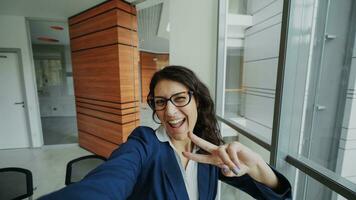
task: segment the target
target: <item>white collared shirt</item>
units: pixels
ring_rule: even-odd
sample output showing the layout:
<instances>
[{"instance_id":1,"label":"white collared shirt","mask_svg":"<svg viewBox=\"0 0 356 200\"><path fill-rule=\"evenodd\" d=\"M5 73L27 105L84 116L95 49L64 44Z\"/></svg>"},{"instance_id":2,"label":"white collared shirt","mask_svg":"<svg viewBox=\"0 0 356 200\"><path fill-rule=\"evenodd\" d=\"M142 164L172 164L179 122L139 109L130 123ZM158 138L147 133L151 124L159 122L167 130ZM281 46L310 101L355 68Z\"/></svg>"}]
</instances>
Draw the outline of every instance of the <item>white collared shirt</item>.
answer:
<instances>
[{"instance_id":1,"label":"white collared shirt","mask_svg":"<svg viewBox=\"0 0 356 200\"><path fill-rule=\"evenodd\" d=\"M160 142L169 142L169 144L172 148L174 150L176 159L179 165L184 181L188 195L190 200L198 200L198 170L198 164L196 161L190 160L188 161L186 169L184 169L184 167L181 161L179 154L177 150L172 143L164 127L160 126L155 132L157 137ZM195 145L192 152L195 153L198 149Z\"/></svg>"}]
</instances>

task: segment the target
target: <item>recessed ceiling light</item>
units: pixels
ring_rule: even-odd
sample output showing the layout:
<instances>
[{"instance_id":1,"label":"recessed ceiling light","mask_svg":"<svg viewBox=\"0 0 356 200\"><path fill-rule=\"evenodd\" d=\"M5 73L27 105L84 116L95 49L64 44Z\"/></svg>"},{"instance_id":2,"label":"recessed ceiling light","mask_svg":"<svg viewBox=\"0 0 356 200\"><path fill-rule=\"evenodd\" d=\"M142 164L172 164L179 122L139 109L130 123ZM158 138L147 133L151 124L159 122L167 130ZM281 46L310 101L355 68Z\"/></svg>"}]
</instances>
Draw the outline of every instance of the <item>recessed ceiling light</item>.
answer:
<instances>
[{"instance_id":1,"label":"recessed ceiling light","mask_svg":"<svg viewBox=\"0 0 356 200\"><path fill-rule=\"evenodd\" d=\"M41 36L42 37L37 37L38 40L48 42L58 43L60 41L58 40L53 38Z\"/></svg>"},{"instance_id":2,"label":"recessed ceiling light","mask_svg":"<svg viewBox=\"0 0 356 200\"><path fill-rule=\"evenodd\" d=\"M51 29L58 30L63 30L64 28L60 26L50 26Z\"/></svg>"}]
</instances>

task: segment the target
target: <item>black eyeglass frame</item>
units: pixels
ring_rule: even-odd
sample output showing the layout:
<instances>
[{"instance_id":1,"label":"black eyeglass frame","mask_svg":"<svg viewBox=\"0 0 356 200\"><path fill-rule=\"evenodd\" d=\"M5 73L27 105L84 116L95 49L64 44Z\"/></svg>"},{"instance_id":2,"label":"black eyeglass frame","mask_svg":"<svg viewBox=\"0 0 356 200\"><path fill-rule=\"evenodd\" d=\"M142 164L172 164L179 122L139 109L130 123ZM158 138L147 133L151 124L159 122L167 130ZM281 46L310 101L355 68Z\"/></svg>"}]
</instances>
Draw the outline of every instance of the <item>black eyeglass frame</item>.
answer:
<instances>
[{"instance_id":1,"label":"black eyeglass frame","mask_svg":"<svg viewBox=\"0 0 356 200\"><path fill-rule=\"evenodd\" d=\"M168 98L162 97L152 97L148 99L148 103L152 110L156 111L161 111L165 109L167 105L168 101L170 101L174 106L179 107L184 107L188 105L191 101L192 97L194 93L194 92L190 90L191 91L185 91L174 94L172 96ZM183 93L188 93L188 95L189 99L187 103L183 105L176 105L176 103L171 99L174 97ZM155 98L159 98L165 101L165 103L162 109L159 109L157 110L155 106Z\"/></svg>"}]
</instances>

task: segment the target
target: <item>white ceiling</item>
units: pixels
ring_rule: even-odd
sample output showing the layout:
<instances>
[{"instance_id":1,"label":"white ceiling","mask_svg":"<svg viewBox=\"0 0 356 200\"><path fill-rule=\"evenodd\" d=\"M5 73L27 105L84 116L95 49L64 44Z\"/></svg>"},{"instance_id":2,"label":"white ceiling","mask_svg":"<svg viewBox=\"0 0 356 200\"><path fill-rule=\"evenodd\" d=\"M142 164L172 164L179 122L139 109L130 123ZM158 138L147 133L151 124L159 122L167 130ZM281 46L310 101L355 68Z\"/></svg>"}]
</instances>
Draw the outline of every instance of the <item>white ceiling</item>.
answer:
<instances>
[{"instance_id":1,"label":"white ceiling","mask_svg":"<svg viewBox=\"0 0 356 200\"><path fill-rule=\"evenodd\" d=\"M16 15L23 16L31 18L38 18L50 20L59 20L66 21L68 17L69 17L89 8L94 6L105 1L106 0L0 0L0 15Z\"/></svg>"},{"instance_id":2,"label":"white ceiling","mask_svg":"<svg viewBox=\"0 0 356 200\"><path fill-rule=\"evenodd\" d=\"M67 22L48 21L36 20L30 20L29 23L30 27L31 43L35 44L64 45L69 45L69 35L68 26ZM59 42L47 42L39 40L38 41L38 37L48 37L59 40ZM52 29L51 26L56 26L63 27L63 30L60 30Z\"/></svg>"},{"instance_id":3,"label":"white ceiling","mask_svg":"<svg viewBox=\"0 0 356 200\"><path fill-rule=\"evenodd\" d=\"M31 36L32 43L39 44L54 44L69 45L69 39L67 20L69 17L105 1L106 0L0 0L0 15L13 15L24 16L29 19ZM144 50L156 52L168 52L169 44L167 37L168 33L167 31L163 37L158 37L157 34L158 30L165 30L166 27L169 20L167 12L168 12L167 6L161 6L169 0L126 0L127 2L135 4L138 10L138 29L140 42L139 47ZM41 36L50 37L60 41L57 43L42 42L36 39ZM51 26L60 26L64 28L63 30L54 30L49 27ZM160 16L164 9L164 19ZM160 22L163 22L160 28Z\"/></svg>"}]
</instances>

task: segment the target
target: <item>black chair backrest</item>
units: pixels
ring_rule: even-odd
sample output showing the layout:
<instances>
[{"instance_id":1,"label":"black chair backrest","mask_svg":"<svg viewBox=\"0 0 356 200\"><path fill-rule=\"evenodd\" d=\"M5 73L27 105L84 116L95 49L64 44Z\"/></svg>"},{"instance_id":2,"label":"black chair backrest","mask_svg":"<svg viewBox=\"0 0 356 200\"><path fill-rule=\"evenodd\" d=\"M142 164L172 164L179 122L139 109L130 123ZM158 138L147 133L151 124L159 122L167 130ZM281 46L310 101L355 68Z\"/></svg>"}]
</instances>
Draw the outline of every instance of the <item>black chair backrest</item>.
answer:
<instances>
[{"instance_id":1,"label":"black chair backrest","mask_svg":"<svg viewBox=\"0 0 356 200\"><path fill-rule=\"evenodd\" d=\"M18 200L30 197L33 195L33 182L32 173L30 170L22 168L14 167L9 167L7 168L1 168L0 171L0 199L8 200L12 199L13 200Z\"/></svg>"},{"instance_id":2,"label":"black chair backrest","mask_svg":"<svg viewBox=\"0 0 356 200\"><path fill-rule=\"evenodd\" d=\"M98 155L87 155L89 156L85 156L74 159L68 162L66 168L66 173L65 184L68 185L79 181L83 178L91 171L98 166L107 160L106 158Z\"/></svg>"}]
</instances>

